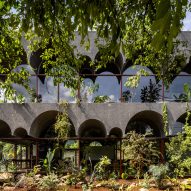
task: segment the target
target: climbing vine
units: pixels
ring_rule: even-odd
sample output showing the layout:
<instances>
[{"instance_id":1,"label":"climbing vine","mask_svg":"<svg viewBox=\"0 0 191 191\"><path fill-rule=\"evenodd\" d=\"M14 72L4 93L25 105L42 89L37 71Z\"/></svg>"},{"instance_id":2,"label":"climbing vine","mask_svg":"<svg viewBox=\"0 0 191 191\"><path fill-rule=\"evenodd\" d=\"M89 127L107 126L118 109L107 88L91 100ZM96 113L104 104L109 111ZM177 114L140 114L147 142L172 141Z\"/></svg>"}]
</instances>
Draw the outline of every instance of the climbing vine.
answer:
<instances>
[{"instance_id":1,"label":"climbing vine","mask_svg":"<svg viewBox=\"0 0 191 191\"><path fill-rule=\"evenodd\" d=\"M168 134L168 129L167 131L168 125L168 116L166 103L164 102L162 106L162 114L163 120L164 132L167 137Z\"/></svg>"},{"instance_id":2,"label":"climbing vine","mask_svg":"<svg viewBox=\"0 0 191 191\"><path fill-rule=\"evenodd\" d=\"M58 140L59 139L62 139L67 138L71 128L71 125L68 114L68 102L65 100L64 100L59 103L59 108L60 112L58 114L56 118L56 121L53 127L54 127L54 130L57 135Z\"/></svg>"}]
</instances>

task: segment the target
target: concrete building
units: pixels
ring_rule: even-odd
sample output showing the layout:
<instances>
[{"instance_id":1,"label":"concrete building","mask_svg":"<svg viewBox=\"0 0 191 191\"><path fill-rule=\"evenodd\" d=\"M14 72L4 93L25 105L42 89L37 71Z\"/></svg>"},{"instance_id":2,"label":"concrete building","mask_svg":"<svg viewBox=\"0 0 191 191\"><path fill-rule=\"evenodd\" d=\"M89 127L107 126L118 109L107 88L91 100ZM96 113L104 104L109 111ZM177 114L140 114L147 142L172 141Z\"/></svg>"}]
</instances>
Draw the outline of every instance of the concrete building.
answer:
<instances>
[{"instance_id":1,"label":"concrete building","mask_svg":"<svg viewBox=\"0 0 191 191\"><path fill-rule=\"evenodd\" d=\"M183 91L183 85L185 82L191 85L190 67L191 63L189 57L191 46L190 42L191 36L191 32L183 32L177 37L189 43L186 49L180 48L188 56L187 63L182 71L183 76L176 77L168 89L161 87L159 91L159 100L155 103L141 103L141 89L149 85L149 82L161 84L163 82L157 82L152 72L149 68L145 68L151 76L141 77L141 82L137 89L128 89L124 84L128 76L136 73L142 67L138 66L134 68L126 62L124 57L121 53L116 60L116 62L112 62L103 69L97 70L98 77L92 70L89 64L91 60L95 61L99 59L99 53L94 44L95 32L90 33L90 50L86 52L84 48L79 46L79 38L78 36L75 43L79 51L87 57L85 65L87 67L82 68L81 73L89 74L84 81L84 86L79 90L81 102L75 104L75 99L70 96L70 89L65 88L63 83L56 87L54 86L51 78L44 77L43 79L39 78L37 71L41 71L41 61L38 52L31 54L30 60L31 64L35 70L26 65L20 66L27 68L33 74L38 76L31 76L31 87L37 88L37 92L42 96L42 103L30 103L28 95L23 88L13 84L16 90L25 94L26 99L26 103L21 104L13 103L0 103L0 136L1 140L13 143L15 144L15 161L22 166L22 162L26 163L24 167L31 167L45 157L48 148L52 147L55 141L54 137L51 133L51 129L56 119L57 114L61 111L57 102L66 98L69 102L68 114L72 125L70 136L73 141L67 142L68 146L78 141L79 145L74 150L68 149L69 154L65 153L57 152L57 156L60 160L68 156L74 160L76 164L80 165L82 160L90 158L97 161L101 155L106 155L118 164L122 159L122 153L118 145L127 132L134 130L139 133L144 133L149 132L154 137L162 139L166 136L163 127L163 114L162 110L164 102L166 103L168 116L168 134L173 135L182 130L182 126L184 125L186 116L186 103L177 102L177 98ZM108 96L110 99L105 103L92 103L96 96ZM87 88L94 84L99 84L99 90L91 94L87 94ZM25 149L25 154L20 157L16 156L16 152L18 145L22 145ZM127 91L133 92L127 101L123 100L123 93ZM88 155L84 154L86 148L90 146L94 142L96 146L92 147Z\"/></svg>"}]
</instances>

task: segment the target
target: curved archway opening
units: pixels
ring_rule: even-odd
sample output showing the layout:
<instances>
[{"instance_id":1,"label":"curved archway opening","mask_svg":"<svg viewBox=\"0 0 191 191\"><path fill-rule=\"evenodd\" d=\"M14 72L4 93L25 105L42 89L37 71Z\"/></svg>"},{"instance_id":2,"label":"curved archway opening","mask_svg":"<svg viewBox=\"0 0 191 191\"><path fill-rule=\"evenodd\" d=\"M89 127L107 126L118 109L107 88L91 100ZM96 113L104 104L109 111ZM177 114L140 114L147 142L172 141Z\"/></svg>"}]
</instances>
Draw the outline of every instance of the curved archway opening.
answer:
<instances>
[{"instance_id":1,"label":"curved archway opening","mask_svg":"<svg viewBox=\"0 0 191 191\"><path fill-rule=\"evenodd\" d=\"M37 117L36 117L31 126L30 133L31 136L36 137L46 137L44 138L53 137L57 137L56 133L54 131L53 125L55 124L57 115L59 114L59 112L54 110L49 110L51 111L47 111L41 114ZM69 137L75 136L75 129L71 121L70 119L71 127L69 134Z\"/></svg>"},{"instance_id":2,"label":"curved archway opening","mask_svg":"<svg viewBox=\"0 0 191 191\"><path fill-rule=\"evenodd\" d=\"M111 129L109 135L110 137L117 138L121 138L123 135L122 130L120 128L116 127L115 127Z\"/></svg>"},{"instance_id":3,"label":"curved archway opening","mask_svg":"<svg viewBox=\"0 0 191 191\"><path fill-rule=\"evenodd\" d=\"M94 141L90 143L89 146L94 147L99 147L103 145L98 141Z\"/></svg>"},{"instance_id":4,"label":"curved archway opening","mask_svg":"<svg viewBox=\"0 0 191 191\"><path fill-rule=\"evenodd\" d=\"M188 120L187 117L187 113L186 112L184 113L178 117L178 118L174 124L173 131L173 135L177 135L176 134L183 131L183 128L186 122L187 119L188 124L191 125L191 116L189 116Z\"/></svg>"},{"instance_id":5,"label":"curved archway opening","mask_svg":"<svg viewBox=\"0 0 191 191\"><path fill-rule=\"evenodd\" d=\"M93 167L99 160L102 156L106 156L112 160L116 160L117 155L116 152L116 142L112 142L109 140L107 140L107 136L106 129L103 123L100 121L96 119L90 119L85 121L81 124L79 129L78 134L80 138L80 159L82 166L85 165L89 166L90 165L93 169ZM86 161L87 162L83 165L82 161Z\"/></svg>"},{"instance_id":6,"label":"curved archway opening","mask_svg":"<svg viewBox=\"0 0 191 191\"><path fill-rule=\"evenodd\" d=\"M126 133L127 133L134 130L137 133L143 134L147 133L149 135L147 136L158 137L163 137L164 135L163 128L163 123L161 114L158 113L154 111L149 110L145 110L138 113L132 117L127 125L125 132Z\"/></svg>"},{"instance_id":7,"label":"curved archway opening","mask_svg":"<svg viewBox=\"0 0 191 191\"><path fill-rule=\"evenodd\" d=\"M118 74L122 72L123 66L123 57L121 53L116 57L111 52L110 56L113 58L109 60L110 59L105 60L104 55L105 55L104 50L101 50L96 54L95 59L95 64L96 66L103 62L106 62L105 66L102 67L98 69L96 73L99 74L103 72L108 71L114 74ZM116 77L118 78L118 81L120 81L120 77ZM108 52L107 53L108 55Z\"/></svg>"},{"instance_id":8,"label":"curved archway opening","mask_svg":"<svg viewBox=\"0 0 191 191\"><path fill-rule=\"evenodd\" d=\"M95 84L97 84L99 88L98 87L98 91L94 93L94 103L96 99L96 97L101 96L105 96L107 97L106 101L117 102L119 100L120 96L119 94L120 86L116 77L114 76L113 75L112 77L113 73L106 71L100 74L105 75L107 75L105 76L98 76L96 79ZM111 76L107 76L108 75L111 75Z\"/></svg>"},{"instance_id":9,"label":"curved archway opening","mask_svg":"<svg viewBox=\"0 0 191 191\"><path fill-rule=\"evenodd\" d=\"M90 57L86 55L82 55L80 58L80 59L82 63L81 68L80 66L79 73L82 74L87 74L82 77L86 78L90 78L94 83L96 77L92 75L94 73L94 69L92 65L91 67L91 63L92 61Z\"/></svg>"},{"instance_id":10,"label":"curved archway opening","mask_svg":"<svg viewBox=\"0 0 191 191\"><path fill-rule=\"evenodd\" d=\"M31 126L30 132L30 136L36 137L45 138L38 146L39 154L39 159L44 159L50 147L53 150L56 140L57 136L58 136L54 129L53 125L55 124L57 115L59 114L59 111L54 110L50 110L40 114L38 117L36 117ZM54 157L56 162L57 161L58 163L58 160L62 159L63 155L62 151L62 147L64 147L64 141L60 141L59 143L59 147L56 151ZM71 121L71 126L68 137L74 137L75 135L75 129ZM51 138L56 138L54 139L49 139Z\"/></svg>"},{"instance_id":11,"label":"curved archway opening","mask_svg":"<svg viewBox=\"0 0 191 191\"><path fill-rule=\"evenodd\" d=\"M7 138L11 137L11 133L12 135L11 130L11 129L7 123L5 121L1 120L0 121L0 137L3 138Z\"/></svg>"},{"instance_id":12,"label":"curved archway opening","mask_svg":"<svg viewBox=\"0 0 191 191\"><path fill-rule=\"evenodd\" d=\"M156 87L158 87L160 86L156 81L155 77L151 75L153 75L152 71L148 68L144 66L139 65L135 65L128 68L122 73L125 75L129 75L131 76L123 76L122 79L122 85L123 83L122 92L123 98L125 102L143 102L144 98L150 97L153 93L156 97L157 95L157 101L160 97L160 94L161 90L159 90L159 95L155 93ZM142 70L146 71L149 75L147 76L141 76L139 82L138 80L138 84L133 87L128 87L126 86L126 82L132 77L131 75L136 75ZM148 94L143 93L145 88L149 89L149 94L147 93ZM148 88L151 86L152 86L152 88ZM143 95L143 99L142 97Z\"/></svg>"},{"instance_id":13,"label":"curved archway opening","mask_svg":"<svg viewBox=\"0 0 191 191\"><path fill-rule=\"evenodd\" d=\"M78 133L80 137L106 137L106 130L104 124L98 120L94 119L89 119L82 123L79 129Z\"/></svg>"},{"instance_id":14,"label":"curved archway opening","mask_svg":"<svg viewBox=\"0 0 191 191\"><path fill-rule=\"evenodd\" d=\"M27 137L28 134L27 131L23 128L20 127L16 129L15 130L13 134L14 135L17 137L22 137L23 138Z\"/></svg>"},{"instance_id":15,"label":"curved archway opening","mask_svg":"<svg viewBox=\"0 0 191 191\"><path fill-rule=\"evenodd\" d=\"M187 113L186 112L182 114L176 121L181 123L184 124L186 123ZM190 125L191 123L191 116L189 116L188 120L187 118L188 121L187 121Z\"/></svg>"}]
</instances>

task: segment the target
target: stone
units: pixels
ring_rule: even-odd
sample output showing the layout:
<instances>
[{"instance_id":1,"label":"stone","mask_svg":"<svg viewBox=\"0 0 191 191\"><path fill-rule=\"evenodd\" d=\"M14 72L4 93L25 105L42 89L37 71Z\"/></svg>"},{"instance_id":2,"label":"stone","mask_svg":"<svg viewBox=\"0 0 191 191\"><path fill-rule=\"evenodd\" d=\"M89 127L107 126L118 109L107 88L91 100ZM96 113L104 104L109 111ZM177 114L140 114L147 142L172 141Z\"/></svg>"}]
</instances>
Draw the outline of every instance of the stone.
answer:
<instances>
[{"instance_id":1,"label":"stone","mask_svg":"<svg viewBox=\"0 0 191 191\"><path fill-rule=\"evenodd\" d=\"M148 191L149 189L144 188L140 188L139 191Z\"/></svg>"},{"instance_id":2,"label":"stone","mask_svg":"<svg viewBox=\"0 0 191 191\"><path fill-rule=\"evenodd\" d=\"M6 186L2 189L5 191L13 191L15 188L14 187Z\"/></svg>"},{"instance_id":3,"label":"stone","mask_svg":"<svg viewBox=\"0 0 191 191\"><path fill-rule=\"evenodd\" d=\"M13 180L14 179L14 175L12 173L4 172L2 173L0 173L0 183L7 183Z\"/></svg>"}]
</instances>

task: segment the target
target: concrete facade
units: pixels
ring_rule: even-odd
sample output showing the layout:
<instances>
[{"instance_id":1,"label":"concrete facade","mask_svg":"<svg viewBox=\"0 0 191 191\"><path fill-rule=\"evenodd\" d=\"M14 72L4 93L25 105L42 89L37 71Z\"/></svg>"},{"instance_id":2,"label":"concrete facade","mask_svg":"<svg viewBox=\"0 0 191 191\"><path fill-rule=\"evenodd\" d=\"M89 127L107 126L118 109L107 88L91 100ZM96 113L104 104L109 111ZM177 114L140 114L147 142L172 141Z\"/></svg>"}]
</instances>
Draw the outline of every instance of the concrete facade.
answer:
<instances>
[{"instance_id":1,"label":"concrete facade","mask_svg":"<svg viewBox=\"0 0 191 191\"><path fill-rule=\"evenodd\" d=\"M162 115L162 109L163 103L106 103L100 104L84 103L79 104L81 105L73 104L69 104L69 117L74 127L76 136L81 136L81 129L86 129L92 126L96 128L100 126L105 129L105 136L111 135L109 134L115 128L121 129L124 137L127 130L127 124L133 120L136 120L146 122L154 129L157 128L160 132L160 136L164 136L163 128ZM55 120L56 116L59 111L59 104L41 103L32 103L20 104L8 103L4 103L0 105L0 137L7 137L12 135L21 137L27 134L28 135L34 137L38 137L45 131L50 127ZM167 105L168 116L169 126L169 134L172 134L178 130L174 128L174 124L179 121L180 117L184 115L186 111L186 103L168 102Z\"/></svg>"}]
</instances>

